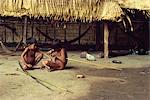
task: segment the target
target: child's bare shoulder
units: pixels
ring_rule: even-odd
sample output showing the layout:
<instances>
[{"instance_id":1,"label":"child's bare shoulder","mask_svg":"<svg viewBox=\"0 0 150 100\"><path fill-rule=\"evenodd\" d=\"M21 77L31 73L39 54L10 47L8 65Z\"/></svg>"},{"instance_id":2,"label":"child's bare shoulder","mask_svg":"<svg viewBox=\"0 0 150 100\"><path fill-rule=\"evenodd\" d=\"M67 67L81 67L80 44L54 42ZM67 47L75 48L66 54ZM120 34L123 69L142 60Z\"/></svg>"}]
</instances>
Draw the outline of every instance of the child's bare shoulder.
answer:
<instances>
[{"instance_id":1,"label":"child's bare shoulder","mask_svg":"<svg viewBox=\"0 0 150 100\"><path fill-rule=\"evenodd\" d=\"M67 51L63 48L61 50L63 51Z\"/></svg>"}]
</instances>

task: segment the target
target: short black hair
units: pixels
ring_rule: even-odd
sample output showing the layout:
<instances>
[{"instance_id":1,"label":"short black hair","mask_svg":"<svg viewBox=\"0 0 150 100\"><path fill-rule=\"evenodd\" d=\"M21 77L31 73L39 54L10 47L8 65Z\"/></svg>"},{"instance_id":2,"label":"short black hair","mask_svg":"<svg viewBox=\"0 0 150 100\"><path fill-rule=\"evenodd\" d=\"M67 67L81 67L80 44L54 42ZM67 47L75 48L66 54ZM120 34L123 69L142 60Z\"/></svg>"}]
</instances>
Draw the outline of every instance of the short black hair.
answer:
<instances>
[{"instance_id":1,"label":"short black hair","mask_svg":"<svg viewBox=\"0 0 150 100\"><path fill-rule=\"evenodd\" d=\"M35 38L31 37L27 39L26 40L26 44L28 45L29 44L33 44L33 43L37 44L37 40Z\"/></svg>"},{"instance_id":2,"label":"short black hair","mask_svg":"<svg viewBox=\"0 0 150 100\"><path fill-rule=\"evenodd\" d=\"M53 41L52 48L54 49L58 49L62 47L61 45L61 41L57 39L56 39L54 40Z\"/></svg>"}]
</instances>

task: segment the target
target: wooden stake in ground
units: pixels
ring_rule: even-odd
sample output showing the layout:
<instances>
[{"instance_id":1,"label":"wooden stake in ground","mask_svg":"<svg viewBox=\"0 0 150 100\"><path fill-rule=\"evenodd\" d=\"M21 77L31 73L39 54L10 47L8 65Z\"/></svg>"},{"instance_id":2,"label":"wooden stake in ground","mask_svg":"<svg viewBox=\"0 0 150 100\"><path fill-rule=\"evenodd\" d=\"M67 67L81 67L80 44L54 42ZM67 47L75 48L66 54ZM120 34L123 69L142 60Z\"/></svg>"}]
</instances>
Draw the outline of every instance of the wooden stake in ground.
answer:
<instances>
[{"instance_id":1,"label":"wooden stake in ground","mask_svg":"<svg viewBox=\"0 0 150 100\"><path fill-rule=\"evenodd\" d=\"M109 55L109 49L108 45L109 39L109 34L108 23L106 22L104 22L104 58L107 59Z\"/></svg>"}]
</instances>

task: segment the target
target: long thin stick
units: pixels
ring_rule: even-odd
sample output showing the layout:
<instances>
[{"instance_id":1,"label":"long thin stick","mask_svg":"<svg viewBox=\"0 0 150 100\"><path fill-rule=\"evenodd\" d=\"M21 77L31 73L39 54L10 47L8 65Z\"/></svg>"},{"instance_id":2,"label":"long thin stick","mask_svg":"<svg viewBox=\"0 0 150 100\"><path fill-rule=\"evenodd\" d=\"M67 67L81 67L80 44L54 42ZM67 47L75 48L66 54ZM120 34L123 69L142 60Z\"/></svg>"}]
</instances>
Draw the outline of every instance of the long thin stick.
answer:
<instances>
[{"instance_id":1,"label":"long thin stick","mask_svg":"<svg viewBox=\"0 0 150 100\"><path fill-rule=\"evenodd\" d=\"M70 93L74 93L70 91L61 87L56 86L50 83L43 80L39 79L35 77L29 73L27 72L29 71L24 70L21 65L19 61L20 68L21 66L22 72L23 72L27 75L31 77L33 79L38 83L50 90L55 91L53 90L44 84L41 82L43 82L55 87L56 88L61 89L59 90L65 91Z\"/></svg>"},{"instance_id":2,"label":"long thin stick","mask_svg":"<svg viewBox=\"0 0 150 100\"><path fill-rule=\"evenodd\" d=\"M20 65L20 61L19 63L20 67L25 74L29 76L33 79L38 83L50 90L53 91L53 90L44 84L40 82L37 78L33 76L29 73L27 73L29 72L23 69L21 63Z\"/></svg>"},{"instance_id":3,"label":"long thin stick","mask_svg":"<svg viewBox=\"0 0 150 100\"><path fill-rule=\"evenodd\" d=\"M123 69L113 67L109 67L111 66L107 64L98 64L90 62L78 60L69 58L67 58L68 60L77 62L86 64L93 65L99 67L110 66L106 68L109 68L117 70L121 70Z\"/></svg>"},{"instance_id":4,"label":"long thin stick","mask_svg":"<svg viewBox=\"0 0 150 100\"><path fill-rule=\"evenodd\" d=\"M22 41L23 41L23 37L18 44L15 49L15 51L17 51L19 47L20 46Z\"/></svg>"},{"instance_id":5,"label":"long thin stick","mask_svg":"<svg viewBox=\"0 0 150 100\"><path fill-rule=\"evenodd\" d=\"M73 61L86 64L91 65L93 65L99 67L109 66L108 68L117 70L121 70L123 69L112 67L111 66L110 68L110 64L98 64L86 61L76 60L77 59L65 58L71 61ZM47 57L47 58L51 59L52 57L45 53L41 51L41 53ZM115 64L115 66L116 66L116 65Z\"/></svg>"}]
</instances>

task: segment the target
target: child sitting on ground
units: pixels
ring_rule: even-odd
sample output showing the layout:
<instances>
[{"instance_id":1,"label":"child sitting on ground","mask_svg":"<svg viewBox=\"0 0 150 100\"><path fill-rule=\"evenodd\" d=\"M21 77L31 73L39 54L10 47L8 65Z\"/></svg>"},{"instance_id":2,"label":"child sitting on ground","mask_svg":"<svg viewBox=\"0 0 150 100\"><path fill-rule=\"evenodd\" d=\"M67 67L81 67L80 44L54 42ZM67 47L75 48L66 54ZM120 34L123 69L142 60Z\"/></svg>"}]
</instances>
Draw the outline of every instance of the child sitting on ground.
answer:
<instances>
[{"instance_id":1,"label":"child sitting on ground","mask_svg":"<svg viewBox=\"0 0 150 100\"><path fill-rule=\"evenodd\" d=\"M49 71L54 70L63 70L65 67L67 63L67 53L65 49L61 47L60 43L58 43L53 46L53 51L49 51L49 53L48 51L50 59L42 62L46 69L47 68Z\"/></svg>"},{"instance_id":2,"label":"child sitting on ground","mask_svg":"<svg viewBox=\"0 0 150 100\"><path fill-rule=\"evenodd\" d=\"M29 38L29 40L28 38L26 42L27 44L29 46L27 46L21 55L21 57L20 61L22 64L23 69L26 70L31 69L40 68L40 66L36 66L38 62L42 59L43 55L39 50L37 46L37 42L35 38Z\"/></svg>"}]
</instances>

